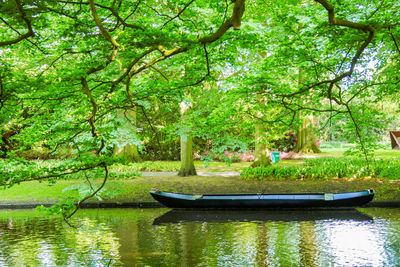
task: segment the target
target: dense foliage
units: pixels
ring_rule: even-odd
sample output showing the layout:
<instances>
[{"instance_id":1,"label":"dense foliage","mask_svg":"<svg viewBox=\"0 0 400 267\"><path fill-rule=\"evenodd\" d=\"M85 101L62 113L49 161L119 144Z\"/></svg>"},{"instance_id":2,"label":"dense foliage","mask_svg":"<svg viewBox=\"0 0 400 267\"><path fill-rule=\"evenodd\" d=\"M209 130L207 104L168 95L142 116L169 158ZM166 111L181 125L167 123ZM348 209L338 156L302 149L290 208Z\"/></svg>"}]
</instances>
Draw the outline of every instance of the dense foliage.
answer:
<instances>
[{"instance_id":1,"label":"dense foliage","mask_svg":"<svg viewBox=\"0 0 400 267\"><path fill-rule=\"evenodd\" d=\"M399 110L397 98L399 94L399 1L307 1L196 1L120 0L110 1L8 0L0 2L0 114L1 154L0 185L7 186L30 180L56 180L79 174L95 177L102 173L105 183L110 173L109 166L124 160L113 156L116 147L136 146L144 159L179 159L179 137L189 133L195 138L195 151L219 153L230 151L244 152L254 147L254 123L265 123L267 143L277 144L284 134L294 129L305 115L313 114L321 120L320 127L330 135L328 128L358 145L357 149L366 157L372 152L377 139L387 127L397 125L388 119L392 114L381 105L393 104L393 111ZM64 159L59 165L45 169L26 160L40 156ZM179 103L192 107L182 120ZM94 196L101 186L82 199Z\"/></svg>"}]
</instances>

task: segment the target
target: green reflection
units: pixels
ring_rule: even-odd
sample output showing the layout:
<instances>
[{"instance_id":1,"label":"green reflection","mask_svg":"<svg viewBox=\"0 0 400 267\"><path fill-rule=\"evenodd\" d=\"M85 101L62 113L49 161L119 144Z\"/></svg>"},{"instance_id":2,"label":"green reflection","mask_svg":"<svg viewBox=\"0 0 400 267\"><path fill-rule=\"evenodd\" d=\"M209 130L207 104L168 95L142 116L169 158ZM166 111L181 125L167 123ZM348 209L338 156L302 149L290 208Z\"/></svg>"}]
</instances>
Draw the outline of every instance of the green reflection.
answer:
<instances>
[{"instance_id":1,"label":"green reflection","mask_svg":"<svg viewBox=\"0 0 400 267\"><path fill-rule=\"evenodd\" d=\"M74 224L80 226L76 229L67 226L59 217L49 217L33 211L3 211L0 216L0 266L136 266L316 266L348 264L353 265L362 265L369 261L375 265L394 266L399 265L400 252L400 209L366 209L361 211L371 217L350 212L347 216L335 214L313 215L308 221L307 216L300 216L290 212L285 215L263 211L256 214L230 211L209 213L200 216L200 212L185 213L184 220L173 220L179 213L172 213L173 219L164 217L164 223L153 225L168 209L97 209L95 210L81 210L73 220ZM373 248L374 251L365 252L367 248ZM198 216L192 220L188 215ZM274 216L280 220L273 220ZM346 240L349 245L345 246Z\"/></svg>"}]
</instances>

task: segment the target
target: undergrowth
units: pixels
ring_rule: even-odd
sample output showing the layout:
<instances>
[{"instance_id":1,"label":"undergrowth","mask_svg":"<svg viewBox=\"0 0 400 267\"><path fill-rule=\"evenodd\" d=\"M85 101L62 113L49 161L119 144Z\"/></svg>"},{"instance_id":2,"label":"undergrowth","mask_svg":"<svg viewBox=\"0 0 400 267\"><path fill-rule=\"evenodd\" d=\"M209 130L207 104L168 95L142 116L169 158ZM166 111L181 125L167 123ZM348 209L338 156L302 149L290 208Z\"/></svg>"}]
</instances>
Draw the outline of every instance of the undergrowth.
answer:
<instances>
[{"instance_id":1,"label":"undergrowth","mask_svg":"<svg viewBox=\"0 0 400 267\"><path fill-rule=\"evenodd\" d=\"M369 165L366 163L365 159L349 158L317 158L313 159L306 159L303 165L297 166L285 166L273 165L266 167L247 168L242 171L241 178L248 180L281 179L321 179L344 178L361 178L365 177L380 178L384 178L390 180L400 179L400 158L396 158L389 160L384 160L380 159L370 160Z\"/></svg>"}]
</instances>

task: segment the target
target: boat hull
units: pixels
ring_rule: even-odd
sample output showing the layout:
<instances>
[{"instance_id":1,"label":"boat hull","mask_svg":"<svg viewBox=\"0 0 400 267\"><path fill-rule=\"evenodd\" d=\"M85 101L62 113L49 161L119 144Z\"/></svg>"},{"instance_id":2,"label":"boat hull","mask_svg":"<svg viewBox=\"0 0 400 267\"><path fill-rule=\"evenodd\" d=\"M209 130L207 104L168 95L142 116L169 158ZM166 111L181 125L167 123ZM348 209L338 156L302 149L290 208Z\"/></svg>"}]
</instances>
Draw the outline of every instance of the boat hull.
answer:
<instances>
[{"instance_id":1,"label":"boat hull","mask_svg":"<svg viewBox=\"0 0 400 267\"><path fill-rule=\"evenodd\" d=\"M172 208L253 208L298 208L321 207L348 207L361 206L366 204L372 200L374 196L374 190L364 190L366 191L331 194L326 194L322 193L316 194L236 194L226 195L222 194L216 195L199 195L181 194L159 191L149 191L153 198L165 206Z\"/></svg>"}]
</instances>

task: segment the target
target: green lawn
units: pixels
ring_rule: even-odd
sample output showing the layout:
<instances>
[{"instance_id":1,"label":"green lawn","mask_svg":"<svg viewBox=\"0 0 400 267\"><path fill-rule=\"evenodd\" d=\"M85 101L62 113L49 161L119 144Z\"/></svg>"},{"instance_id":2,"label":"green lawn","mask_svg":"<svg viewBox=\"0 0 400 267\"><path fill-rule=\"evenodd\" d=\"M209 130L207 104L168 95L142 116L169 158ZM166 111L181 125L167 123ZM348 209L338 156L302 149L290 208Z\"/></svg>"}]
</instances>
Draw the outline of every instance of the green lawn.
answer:
<instances>
[{"instance_id":1,"label":"green lawn","mask_svg":"<svg viewBox=\"0 0 400 267\"><path fill-rule=\"evenodd\" d=\"M183 178L175 176L156 176L152 177L142 177L129 180L111 180L106 186L103 195L103 201L120 202L154 202L148 193L153 187L168 191L199 194L208 193L262 193L315 192L339 192L361 190L372 188L377 191L376 200L380 201L385 200L400 200L400 183L396 182L382 181L373 179L367 180L358 180L350 181L344 180L284 181L248 181L235 177L207 176L192 176ZM40 183L34 181L23 183L7 189L0 191L0 203L53 203L60 199L59 197L65 197L69 194L62 191L65 189L80 182L78 181L60 181L55 184L50 186L46 183ZM98 201L96 198L91 201ZM77 196L76 191L73 195ZM95 184L99 184L99 180Z\"/></svg>"}]
</instances>

